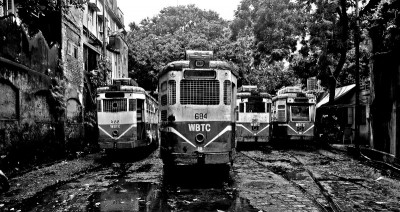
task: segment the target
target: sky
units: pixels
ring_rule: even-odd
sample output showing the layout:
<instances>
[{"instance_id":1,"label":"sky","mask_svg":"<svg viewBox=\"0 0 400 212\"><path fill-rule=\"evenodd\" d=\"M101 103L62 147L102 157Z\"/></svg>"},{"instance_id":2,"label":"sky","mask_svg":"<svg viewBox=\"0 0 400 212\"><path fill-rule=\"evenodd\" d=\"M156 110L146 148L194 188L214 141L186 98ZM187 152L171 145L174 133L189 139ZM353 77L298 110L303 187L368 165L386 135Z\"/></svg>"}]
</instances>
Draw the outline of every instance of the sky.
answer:
<instances>
[{"instance_id":1,"label":"sky","mask_svg":"<svg viewBox=\"0 0 400 212\"><path fill-rule=\"evenodd\" d=\"M241 0L118 0L117 2L118 6L124 14L124 21L125 29L129 31L129 23L134 21L137 25L142 20L147 17L151 18L159 13L159 11L165 7L172 6L182 5L195 4L198 8L206 10L212 10L218 13L221 18L228 20L233 20L234 12L239 4Z\"/></svg>"}]
</instances>

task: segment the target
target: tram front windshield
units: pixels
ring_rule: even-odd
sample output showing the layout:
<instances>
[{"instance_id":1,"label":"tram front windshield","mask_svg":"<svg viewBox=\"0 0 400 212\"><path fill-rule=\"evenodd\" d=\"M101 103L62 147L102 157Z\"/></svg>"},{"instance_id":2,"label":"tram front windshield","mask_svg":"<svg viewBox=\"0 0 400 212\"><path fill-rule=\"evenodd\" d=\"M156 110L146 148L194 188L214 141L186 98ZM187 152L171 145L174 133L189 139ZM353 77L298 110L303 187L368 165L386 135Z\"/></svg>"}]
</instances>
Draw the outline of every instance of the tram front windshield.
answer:
<instances>
[{"instance_id":1,"label":"tram front windshield","mask_svg":"<svg viewBox=\"0 0 400 212\"><path fill-rule=\"evenodd\" d=\"M249 113L265 113L265 104L262 100L262 99L258 100L255 100L247 102L246 107L246 112Z\"/></svg>"},{"instance_id":2,"label":"tram front windshield","mask_svg":"<svg viewBox=\"0 0 400 212\"><path fill-rule=\"evenodd\" d=\"M310 106L290 106L291 110L290 109L292 120L293 121L308 121L310 120L309 107Z\"/></svg>"}]
</instances>

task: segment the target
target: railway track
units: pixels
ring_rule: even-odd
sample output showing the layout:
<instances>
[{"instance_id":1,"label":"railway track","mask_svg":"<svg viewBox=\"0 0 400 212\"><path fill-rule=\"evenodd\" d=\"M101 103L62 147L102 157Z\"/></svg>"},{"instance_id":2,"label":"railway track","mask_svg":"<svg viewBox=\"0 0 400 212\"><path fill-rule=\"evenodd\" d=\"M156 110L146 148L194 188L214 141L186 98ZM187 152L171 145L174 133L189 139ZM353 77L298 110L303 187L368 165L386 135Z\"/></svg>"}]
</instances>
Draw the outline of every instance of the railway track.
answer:
<instances>
[{"instance_id":1,"label":"railway track","mask_svg":"<svg viewBox=\"0 0 400 212\"><path fill-rule=\"evenodd\" d=\"M287 154L295 160L299 165L300 163L301 168L305 170L312 179L315 184L316 184L318 188L320 193L322 194L329 205L324 205L318 201L316 197L300 185L293 180L289 179L287 176L272 169L255 158L248 155L242 152L238 152L238 154L243 156L253 161L259 165L267 169L272 172L281 176L286 180L293 186L300 190L302 192L319 208L323 211L328 212L339 212L343 211L333 199L326 189L324 188L320 182L310 170L306 168L304 164L294 155L286 152L285 154Z\"/></svg>"}]
</instances>

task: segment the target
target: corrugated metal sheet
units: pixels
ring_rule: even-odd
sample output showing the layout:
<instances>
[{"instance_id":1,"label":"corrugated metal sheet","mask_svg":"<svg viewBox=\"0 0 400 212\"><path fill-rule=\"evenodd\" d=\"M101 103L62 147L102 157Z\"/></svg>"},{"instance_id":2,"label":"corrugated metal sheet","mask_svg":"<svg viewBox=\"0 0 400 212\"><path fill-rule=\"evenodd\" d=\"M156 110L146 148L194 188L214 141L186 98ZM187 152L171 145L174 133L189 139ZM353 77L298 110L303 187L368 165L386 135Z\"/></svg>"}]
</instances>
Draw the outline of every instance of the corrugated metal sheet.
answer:
<instances>
[{"instance_id":1,"label":"corrugated metal sheet","mask_svg":"<svg viewBox=\"0 0 400 212\"><path fill-rule=\"evenodd\" d=\"M344 95L349 92L349 91L355 87L355 84L352 84L347 86L336 88L335 91L335 97L334 99L336 100ZM327 94L317 103L316 108L318 108L329 102L329 93L325 93Z\"/></svg>"}]
</instances>

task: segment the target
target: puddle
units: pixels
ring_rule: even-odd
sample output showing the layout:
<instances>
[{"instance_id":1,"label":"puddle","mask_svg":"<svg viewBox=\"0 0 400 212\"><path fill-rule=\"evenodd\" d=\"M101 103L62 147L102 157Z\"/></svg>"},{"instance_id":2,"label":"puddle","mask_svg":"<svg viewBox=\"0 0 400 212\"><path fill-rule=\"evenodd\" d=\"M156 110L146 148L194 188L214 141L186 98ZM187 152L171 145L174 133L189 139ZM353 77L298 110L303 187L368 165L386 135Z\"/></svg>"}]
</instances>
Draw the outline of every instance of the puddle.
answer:
<instances>
[{"instance_id":1,"label":"puddle","mask_svg":"<svg viewBox=\"0 0 400 212\"><path fill-rule=\"evenodd\" d=\"M159 196L160 191L157 184L154 184L146 182L121 182L115 184L107 190L102 192L94 192L89 198L89 204L87 207L87 211L99 211L103 212L110 211L158 211L160 201Z\"/></svg>"},{"instance_id":2,"label":"puddle","mask_svg":"<svg viewBox=\"0 0 400 212\"><path fill-rule=\"evenodd\" d=\"M89 203L86 207L86 211L94 212L121 211L150 212L149 211L159 212L174 211L196 211L201 212L214 211L247 211L254 212L259 211L250 205L248 200L240 197L236 193L232 187L213 187L209 188L177 187L173 189L161 187L161 185L147 182L131 182L121 181L104 191L93 192L89 199Z\"/></svg>"}]
</instances>

